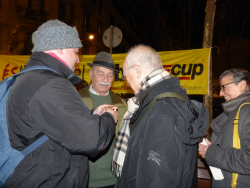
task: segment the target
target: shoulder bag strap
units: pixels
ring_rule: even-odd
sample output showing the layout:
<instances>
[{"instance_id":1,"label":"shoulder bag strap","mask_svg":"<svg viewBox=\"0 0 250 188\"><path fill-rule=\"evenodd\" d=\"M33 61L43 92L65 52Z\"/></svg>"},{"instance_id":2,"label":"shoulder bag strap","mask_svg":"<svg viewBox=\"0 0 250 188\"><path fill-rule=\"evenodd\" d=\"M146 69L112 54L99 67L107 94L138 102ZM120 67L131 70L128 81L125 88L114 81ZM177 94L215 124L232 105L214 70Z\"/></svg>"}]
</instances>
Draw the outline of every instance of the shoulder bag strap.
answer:
<instances>
[{"instance_id":1,"label":"shoulder bag strap","mask_svg":"<svg viewBox=\"0 0 250 188\"><path fill-rule=\"evenodd\" d=\"M146 107L142 115L141 114L138 120L137 120L139 123L142 118L149 110L154 104L156 101L162 98L168 97L172 97L176 98L186 101L188 100L186 99L182 96L176 93L170 92L164 92L166 93L162 93L156 96Z\"/></svg>"},{"instance_id":2,"label":"shoulder bag strap","mask_svg":"<svg viewBox=\"0 0 250 188\"><path fill-rule=\"evenodd\" d=\"M30 145L24 149L25 150L20 151L24 156L28 155L30 153L40 146L49 139L48 136L44 135L38 139ZM58 74L60 75L62 75L53 69L49 67L41 65L34 65L36 66L32 66L22 70L20 73L14 75L14 77L16 77L26 72L33 70L49 70Z\"/></svg>"},{"instance_id":3,"label":"shoulder bag strap","mask_svg":"<svg viewBox=\"0 0 250 188\"><path fill-rule=\"evenodd\" d=\"M250 103L243 103L239 108L234 121L234 125L233 138L233 148L240 149L241 147L239 133L238 129L239 127L239 116L241 107L246 104L250 104ZM237 173L232 173L232 179L231 186L232 188L236 188L238 175Z\"/></svg>"}]
</instances>

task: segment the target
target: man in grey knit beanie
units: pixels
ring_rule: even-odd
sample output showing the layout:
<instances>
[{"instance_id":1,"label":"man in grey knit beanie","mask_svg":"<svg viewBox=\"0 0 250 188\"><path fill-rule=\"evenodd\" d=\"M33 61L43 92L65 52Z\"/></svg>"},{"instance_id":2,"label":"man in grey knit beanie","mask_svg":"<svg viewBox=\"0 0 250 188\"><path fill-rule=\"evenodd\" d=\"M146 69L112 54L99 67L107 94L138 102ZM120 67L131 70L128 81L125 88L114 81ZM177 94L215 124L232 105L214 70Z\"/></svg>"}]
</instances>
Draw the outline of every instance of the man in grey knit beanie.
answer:
<instances>
[{"instance_id":1,"label":"man in grey knit beanie","mask_svg":"<svg viewBox=\"0 0 250 188\"><path fill-rule=\"evenodd\" d=\"M32 152L25 156L15 169L12 175L4 184L3 188L25 188L48 187L59 188L63 187L70 188L88 188L89 171L88 158L97 156L101 152L108 146L113 139L118 118L117 112L113 111L108 104L101 105L92 110L88 109L73 85L75 83L81 79L74 73L75 64L79 62L78 52L82 45L75 27L71 27L58 20L52 20L43 24L33 33L32 38L34 46L32 53L24 69L39 66L44 66L54 70L55 72L45 69L27 71L18 77L10 92L6 106L9 136L11 141L11 145L14 149L23 150L40 138L45 135L49 138Z\"/></svg>"},{"instance_id":2,"label":"man in grey knit beanie","mask_svg":"<svg viewBox=\"0 0 250 188\"><path fill-rule=\"evenodd\" d=\"M52 55L52 53L61 59L65 61L66 65L68 65L69 68L74 71L74 69L75 63L79 63L78 52L79 50L82 46L78 33L75 27L68 26L68 25L58 20L50 20L43 24L33 33L32 37L32 41L34 45L32 52L40 52L42 51L51 55ZM70 59L68 56L68 53L72 54ZM72 55L76 53L76 56ZM67 51L64 53L62 52ZM65 49L64 51L62 50Z\"/></svg>"},{"instance_id":3,"label":"man in grey knit beanie","mask_svg":"<svg viewBox=\"0 0 250 188\"><path fill-rule=\"evenodd\" d=\"M82 46L81 42L79 38L78 33L75 27L73 27L73 28L58 20L51 20L43 24L33 33L32 37L32 41L34 45L34 47L31 52L44 51L56 49L71 48L81 48Z\"/></svg>"}]
</instances>

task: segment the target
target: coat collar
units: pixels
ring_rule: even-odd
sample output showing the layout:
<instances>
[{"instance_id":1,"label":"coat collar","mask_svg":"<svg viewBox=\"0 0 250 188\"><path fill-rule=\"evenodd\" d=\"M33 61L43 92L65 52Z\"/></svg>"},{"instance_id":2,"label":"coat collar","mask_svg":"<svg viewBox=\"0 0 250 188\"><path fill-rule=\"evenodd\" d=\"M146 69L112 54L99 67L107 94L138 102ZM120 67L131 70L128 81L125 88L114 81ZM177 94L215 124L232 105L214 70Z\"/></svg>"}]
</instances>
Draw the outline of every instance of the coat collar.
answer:
<instances>
[{"instance_id":1,"label":"coat collar","mask_svg":"<svg viewBox=\"0 0 250 188\"><path fill-rule=\"evenodd\" d=\"M138 118L142 112L145 106L146 106L159 94L163 93L168 92L177 87L180 87L180 81L178 77L172 77L170 78L162 81L144 91L139 93L137 96L137 98L139 101L139 107L137 111L135 112L133 116L130 120L131 123L134 123Z\"/></svg>"},{"instance_id":2,"label":"coat collar","mask_svg":"<svg viewBox=\"0 0 250 188\"><path fill-rule=\"evenodd\" d=\"M139 101L140 107L142 107L142 108L153 100L157 95L162 93L167 92L176 87L180 87L180 81L178 77L172 77L168 79L160 82L157 84L144 91L139 93L137 96L137 97Z\"/></svg>"},{"instance_id":3,"label":"coat collar","mask_svg":"<svg viewBox=\"0 0 250 188\"><path fill-rule=\"evenodd\" d=\"M55 70L60 73L63 77L67 79L74 85L78 83L80 83L81 80L78 75L77 75L68 67L58 60L47 54L43 52L33 52L30 57L27 63L26 67L28 67L36 65L44 65L49 67Z\"/></svg>"},{"instance_id":4,"label":"coat collar","mask_svg":"<svg viewBox=\"0 0 250 188\"><path fill-rule=\"evenodd\" d=\"M116 94L111 90L109 90L109 94L110 94L112 101L113 106L114 104L118 104L121 103L123 105L122 99L123 100L121 97L117 96L117 94ZM90 98L89 89L90 86L88 86L84 88L79 91L80 94L83 99L86 98Z\"/></svg>"},{"instance_id":5,"label":"coat collar","mask_svg":"<svg viewBox=\"0 0 250 188\"><path fill-rule=\"evenodd\" d=\"M239 108L239 106L245 102L250 102L250 91L246 91L248 92L243 93L236 98L225 102L223 103L222 104L223 109L226 115L229 116L229 114L233 112L237 109Z\"/></svg>"}]
</instances>

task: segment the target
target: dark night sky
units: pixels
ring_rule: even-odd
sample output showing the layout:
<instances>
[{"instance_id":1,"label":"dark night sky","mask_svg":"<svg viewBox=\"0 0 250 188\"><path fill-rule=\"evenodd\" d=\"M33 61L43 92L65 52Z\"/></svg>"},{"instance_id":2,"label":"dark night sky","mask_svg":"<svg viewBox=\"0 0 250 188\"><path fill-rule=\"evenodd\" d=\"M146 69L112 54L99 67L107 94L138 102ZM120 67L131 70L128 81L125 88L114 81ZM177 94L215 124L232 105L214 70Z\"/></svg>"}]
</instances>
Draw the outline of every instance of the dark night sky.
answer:
<instances>
[{"instance_id":1,"label":"dark night sky","mask_svg":"<svg viewBox=\"0 0 250 188\"><path fill-rule=\"evenodd\" d=\"M137 0L135 1L127 0L128 4L136 15L136 20L130 20L138 23L142 28L142 32L146 32L149 38L148 40L158 50L170 50L168 46L163 43L168 43L167 34L173 46L173 50L184 49L188 49L187 42L189 37L191 38L190 43L190 49L199 48L202 46L203 32L205 16L206 0L157 0L153 1L145 0ZM214 40L213 42L216 46L218 38L236 38L240 36L241 32L243 38L250 38L250 27L248 27L250 15L248 12L250 8L250 0L244 0L239 1L231 0L217 0L214 29ZM242 30L243 24L246 18L245 28Z\"/></svg>"},{"instance_id":2,"label":"dark night sky","mask_svg":"<svg viewBox=\"0 0 250 188\"><path fill-rule=\"evenodd\" d=\"M141 27L140 32L143 37L142 43L149 45L156 49L157 51L180 50L193 49L202 48L204 24L205 16L206 0L156 0L152 1L146 0L126 0L127 4L131 10L130 14L134 14L136 15L134 20L128 20L128 22L136 22ZM219 47L219 55L218 52L218 48L213 48L213 76L216 80L224 70L235 67L244 68L250 71L249 65L250 57L248 53L250 49L250 0L242 0L238 1L234 0L217 0L213 35L213 46Z\"/></svg>"}]
</instances>

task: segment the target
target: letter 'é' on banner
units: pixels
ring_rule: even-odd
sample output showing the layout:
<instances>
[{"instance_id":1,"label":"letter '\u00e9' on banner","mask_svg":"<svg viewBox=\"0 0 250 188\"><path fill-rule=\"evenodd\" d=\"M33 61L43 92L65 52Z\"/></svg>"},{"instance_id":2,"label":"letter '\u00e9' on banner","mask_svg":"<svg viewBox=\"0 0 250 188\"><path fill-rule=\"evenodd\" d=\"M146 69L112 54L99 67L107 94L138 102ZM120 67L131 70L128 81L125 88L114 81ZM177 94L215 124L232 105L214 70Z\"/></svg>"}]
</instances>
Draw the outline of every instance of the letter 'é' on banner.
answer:
<instances>
[{"instance_id":1,"label":"letter '\u00e9' on banner","mask_svg":"<svg viewBox=\"0 0 250 188\"><path fill-rule=\"evenodd\" d=\"M173 76L179 77L182 88L183 87L186 89L188 94L199 94L204 95L208 94L208 64L210 56L210 48L205 48L203 49L172 51L159 52L162 62L164 68ZM0 55L0 81L17 73L21 71L22 68L24 68L28 60L29 56L5 55ZM115 80L111 88L115 93L133 93L133 90L128 86L126 82L121 79L122 71L122 64L127 54L112 54L116 69L121 72L115 74ZM90 84L91 82L89 74L90 67L86 64L92 62L95 56L96 55L79 55L80 63L75 65L75 73L81 78L85 80Z\"/></svg>"}]
</instances>

